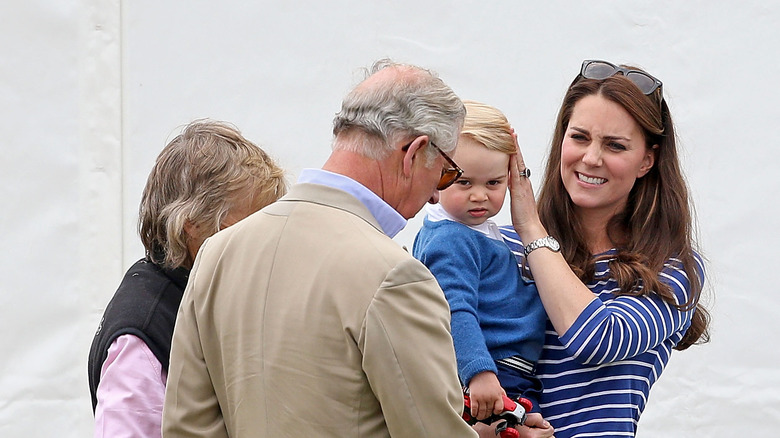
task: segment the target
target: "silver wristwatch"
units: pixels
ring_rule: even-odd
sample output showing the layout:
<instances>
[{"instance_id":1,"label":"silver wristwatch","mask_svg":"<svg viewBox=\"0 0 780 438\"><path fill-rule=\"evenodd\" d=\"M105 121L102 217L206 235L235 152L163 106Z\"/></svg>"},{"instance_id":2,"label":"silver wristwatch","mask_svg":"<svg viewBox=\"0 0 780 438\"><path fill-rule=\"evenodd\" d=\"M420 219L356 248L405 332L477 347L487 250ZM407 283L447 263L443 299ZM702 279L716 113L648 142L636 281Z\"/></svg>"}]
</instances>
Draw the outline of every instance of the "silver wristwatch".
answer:
<instances>
[{"instance_id":1,"label":"silver wristwatch","mask_svg":"<svg viewBox=\"0 0 780 438\"><path fill-rule=\"evenodd\" d=\"M549 249L554 252L560 252L560 245L558 241L553 237L548 235L548 236L540 238L531 242L525 246L525 255L527 256L533 251L540 248L544 247Z\"/></svg>"}]
</instances>

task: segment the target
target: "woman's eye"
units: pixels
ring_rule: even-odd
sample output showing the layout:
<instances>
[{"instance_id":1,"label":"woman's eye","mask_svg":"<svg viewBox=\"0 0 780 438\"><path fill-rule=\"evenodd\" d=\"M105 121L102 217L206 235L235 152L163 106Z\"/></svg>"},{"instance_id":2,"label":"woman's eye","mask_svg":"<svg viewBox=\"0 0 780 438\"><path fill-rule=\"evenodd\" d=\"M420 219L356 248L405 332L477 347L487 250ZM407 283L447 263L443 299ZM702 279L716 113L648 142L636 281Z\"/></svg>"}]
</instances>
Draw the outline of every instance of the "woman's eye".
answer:
<instances>
[{"instance_id":1,"label":"woman's eye","mask_svg":"<svg viewBox=\"0 0 780 438\"><path fill-rule=\"evenodd\" d=\"M584 135L579 133L575 133L570 136L573 140L582 141L588 140L586 139L588 138Z\"/></svg>"},{"instance_id":2,"label":"woman's eye","mask_svg":"<svg viewBox=\"0 0 780 438\"><path fill-rule=\"evenodd\" d=\"M625 145L615 142L610 142L608 145L610 149L618 151L623 151L627 149Z\"/></svg>"}]
</instances>

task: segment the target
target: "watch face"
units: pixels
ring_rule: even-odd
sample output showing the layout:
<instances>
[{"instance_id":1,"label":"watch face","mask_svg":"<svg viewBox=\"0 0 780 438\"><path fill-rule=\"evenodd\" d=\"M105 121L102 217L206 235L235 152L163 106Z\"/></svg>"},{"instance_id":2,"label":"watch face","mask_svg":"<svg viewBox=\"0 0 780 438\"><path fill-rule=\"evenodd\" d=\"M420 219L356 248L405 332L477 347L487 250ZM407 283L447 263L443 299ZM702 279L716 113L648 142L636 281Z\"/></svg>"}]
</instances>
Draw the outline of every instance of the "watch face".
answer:
<instances>
[{"instance_id":1,"label":"watch face","mask_svg":"<svg viewBox=\"0 0 780 438\"><path fill-rule=\"evenodd\" d=\"M547 242L549 245L550 249L551 249L556 252L560 250L560 245L558 241L554 238L551 236L549 236Z\"/></svg>"}]
</instances>

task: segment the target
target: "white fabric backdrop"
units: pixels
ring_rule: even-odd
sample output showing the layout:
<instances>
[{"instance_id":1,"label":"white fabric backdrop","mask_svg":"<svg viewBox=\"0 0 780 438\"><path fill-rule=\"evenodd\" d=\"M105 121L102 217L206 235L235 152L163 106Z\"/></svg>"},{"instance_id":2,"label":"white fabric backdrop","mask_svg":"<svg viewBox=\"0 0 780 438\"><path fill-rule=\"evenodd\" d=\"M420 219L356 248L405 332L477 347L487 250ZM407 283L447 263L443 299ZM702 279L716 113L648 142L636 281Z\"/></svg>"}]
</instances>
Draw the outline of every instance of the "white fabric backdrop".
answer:
<instances>
[{"instance_id":1,"label":"white fabric backdrop","mask_svg":"<svg viewBox=\"0 0 780 438\"><path fill-rule=\"evenodd\" d=\"M675 354L653 393L639 427L639 437L729 437L743 431L751 436L774 436L780 421L780 354L771 341L778 323L780 302L771 280L778 258L777 205L774 199L780 188L776 167L780 156L772 129L779 117L780 4L763 0L734 2L674 1L492 1L307 1L291 2L187 1L11 0L0 3L0 133L0 224L4 232L0 275L0 437L82 437L91 434L92 416L86 377L87 351L101 314L126 268L143 254L135 229L140 193L155 156L181 125L201 116L231 121L279 160L293 182L302 168L320 166L329 153L331 120L344 93L360 79L358 69L383 56L433 68L463 98L482 100L503 109L516 129L536 186L561 97L583 59L596 58L642 66L664 82L664 92L677 122L685 167L697 208L702 249L709 261L708 283L714 320L712 343ZM420 223L418 216L396 239L409 246Z\"/></svg>"}]
</instances>

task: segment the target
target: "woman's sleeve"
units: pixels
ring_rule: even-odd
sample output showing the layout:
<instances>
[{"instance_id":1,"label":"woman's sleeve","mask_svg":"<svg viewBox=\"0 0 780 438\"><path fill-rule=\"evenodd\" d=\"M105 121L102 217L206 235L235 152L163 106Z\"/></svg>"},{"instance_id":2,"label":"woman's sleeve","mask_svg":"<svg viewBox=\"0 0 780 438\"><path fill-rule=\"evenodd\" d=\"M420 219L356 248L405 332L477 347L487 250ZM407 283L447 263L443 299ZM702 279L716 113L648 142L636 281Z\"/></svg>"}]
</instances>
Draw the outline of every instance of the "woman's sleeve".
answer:
<instances>
[{"instance_id":1,"label":"woman's sleeve","mask_svg":"<svg viewBox=\"0 0 780 438\"><path fill-rule=\"evenodd\" d=\"M695 307L681 310L674 305L661 299L658 295L653 293L638 297L624 295L605 301L595 298L580 315L569 330L560 337L560 341L570 355L582 363L590 365L608 363L633 357L652 349L668 339L675 345L681 340L690 323ZM669 286L678 305L686 303L691 293L689 280L678 259L670 259L659 274L660 281ZM696 260L697 269L702 285L704 277L702 261L697 255Z\"/></svg>"},{"instance_id":2,"label":"woman's sleeve","mask_svg":"<svg viewBox=\"0 0 780 438\"><path fill-rule=\"evenodd\" d=\"M126 334L118 337L111 345L101 371L101 379L97 389L97 404L95 412L95 422L94 437L140 436L151 437L160 437L163 401L165 392L165 376L160 363L142 339L130 334Z\"/></svg>"}]
</instances>

